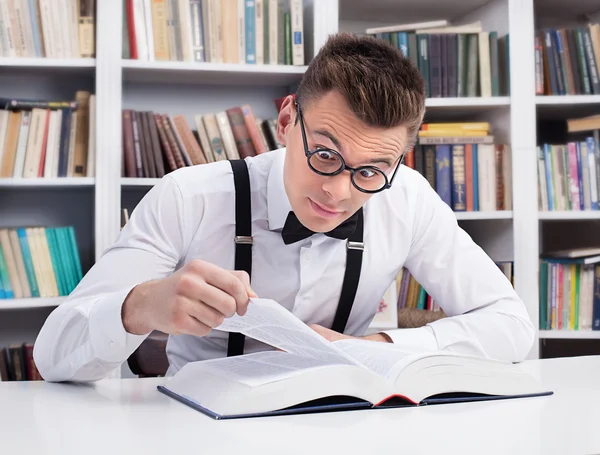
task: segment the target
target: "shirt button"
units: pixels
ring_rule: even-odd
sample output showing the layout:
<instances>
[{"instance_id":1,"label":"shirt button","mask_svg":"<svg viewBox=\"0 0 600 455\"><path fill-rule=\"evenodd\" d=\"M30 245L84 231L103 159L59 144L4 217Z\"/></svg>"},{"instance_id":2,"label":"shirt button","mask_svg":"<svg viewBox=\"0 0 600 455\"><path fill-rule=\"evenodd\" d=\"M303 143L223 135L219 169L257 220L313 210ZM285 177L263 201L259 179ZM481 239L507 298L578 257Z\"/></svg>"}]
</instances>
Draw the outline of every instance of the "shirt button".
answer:
<instances>
[{"instance_id":1,"label":"shirt button","mask_svg":"<svg viewBox=\"0 0 600 455\"><path fill-rule=\"evenodd\" d=\"M310 252L307 252L305 255L306 260L310 260L311 259L311 255Z\"/></svg>"}]
</instances>

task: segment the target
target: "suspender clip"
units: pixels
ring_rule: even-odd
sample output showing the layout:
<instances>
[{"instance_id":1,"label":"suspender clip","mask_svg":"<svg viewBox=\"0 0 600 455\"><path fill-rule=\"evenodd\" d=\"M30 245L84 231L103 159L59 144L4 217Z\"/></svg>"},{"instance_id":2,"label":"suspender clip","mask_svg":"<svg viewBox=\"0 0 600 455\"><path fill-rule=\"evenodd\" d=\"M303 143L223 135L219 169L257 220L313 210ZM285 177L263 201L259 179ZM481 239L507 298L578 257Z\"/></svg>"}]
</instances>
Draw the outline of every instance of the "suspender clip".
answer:
<instances>
[{"instance_id":1,"label":"suspender clip","mask_svg":"<svg viewBox=\"0 0 600 455\"><path fill-rule=\"evenodd\" d=\"M238 244L247 244L251 245L253 244L253 240L252 236L235 236L235 243Z\"/></svg>"},{"instance_id":2,"label":"suspender clip","mask_svg":"<svg viewBox=\"0 0 600 455\"><path fill-rule=\"evenodd\" d=\"M347 240L347 249L350 250L357 250L364 251L364 244L363 242L359 242Z\"/></svg>"}]
</instances>

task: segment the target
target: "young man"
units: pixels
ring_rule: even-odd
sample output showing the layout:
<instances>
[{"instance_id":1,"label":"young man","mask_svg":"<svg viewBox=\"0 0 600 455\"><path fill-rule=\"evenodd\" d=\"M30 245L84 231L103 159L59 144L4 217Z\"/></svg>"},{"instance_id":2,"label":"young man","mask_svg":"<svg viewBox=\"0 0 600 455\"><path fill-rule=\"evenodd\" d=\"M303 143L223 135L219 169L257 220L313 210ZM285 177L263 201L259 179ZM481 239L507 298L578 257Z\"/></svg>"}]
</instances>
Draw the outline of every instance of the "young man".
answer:
<instances>
[{"instance_id":1,"label":"young man","mask_svg":"<svg viewBox=\"0 0 600 455\"><path fill-rule=\"evenodd\" d=\"M365 338L426 350L441 349L512 361L522 361L532 345L534 330L524 305L500 270L458 225L454 214L420 174L401 164L404 154L413 146L424 114L425 88L421 75L400 52L378 40L341 34L331 38L309 66L295 97L287 97L278 116L277 135L286 148L246 159L249 177L251 214L236 217L236 197L244 187L236 188L231 162L226 161L180 169L164 177L139 204L114 245L96 263L68 299L49 316L35 344L35 361L45 380L98 380L122 364L153 329L171 334L167 348L171 375L187 362L240 353L239 339L234 350L228 333L212 330L233 313L245 314L250 296L271 297L330 340L346 336L362 336L373 318L381 297L404 265L444 309L448 317L419 328L388 331ZM252 225L252 277L235 269L236 221ZM269 347L248 338L241 345L244 354ZM363 251L357 272L355 251ZM338 305L349 314L339 315Z\"/></svg>"}]
</instances>

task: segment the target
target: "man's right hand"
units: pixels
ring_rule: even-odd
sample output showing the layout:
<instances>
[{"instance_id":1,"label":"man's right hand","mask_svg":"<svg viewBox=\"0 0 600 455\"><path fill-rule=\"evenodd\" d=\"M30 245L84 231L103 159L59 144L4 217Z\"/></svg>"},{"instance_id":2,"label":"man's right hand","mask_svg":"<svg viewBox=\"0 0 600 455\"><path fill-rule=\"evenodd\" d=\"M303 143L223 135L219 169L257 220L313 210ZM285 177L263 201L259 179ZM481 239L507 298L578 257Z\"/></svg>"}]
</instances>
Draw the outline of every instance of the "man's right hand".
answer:
<instances>
[{"instance_id":1,"label":"man's right hand","mask_svg":"<svg viewBox=\"0 0 600 455\"><path fill-rule=\"evenodd\" d=\"M139 284L129 294L122 305L122 320L126 331L133 334L145 334L155 330L170 334L188 334L198 336L206 336L226 318L232 316L236 313L241 316L245 314L250 297L257 297L250 285L248 274L244 271L230 271L201 260L193 260L168 277Z\"/></svg>"}]
</instances>

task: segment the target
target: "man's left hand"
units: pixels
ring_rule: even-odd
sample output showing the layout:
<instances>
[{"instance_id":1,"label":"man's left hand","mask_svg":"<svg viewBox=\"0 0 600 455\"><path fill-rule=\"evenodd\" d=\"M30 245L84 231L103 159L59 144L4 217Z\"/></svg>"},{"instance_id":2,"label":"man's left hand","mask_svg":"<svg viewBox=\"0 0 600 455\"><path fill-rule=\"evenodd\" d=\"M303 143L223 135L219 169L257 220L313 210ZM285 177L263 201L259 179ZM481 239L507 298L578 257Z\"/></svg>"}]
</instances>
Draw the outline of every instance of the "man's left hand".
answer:
<instances>
[{"instance_id":1,"label":"man's left hand","mask_svg":"<svg viewBox=\"0 0 600 455\"><path fill-rule=\"evenodd\" d=\"M387 342L392 342L390 338L386 335L382 333L378 333L366 336L361 337L357 337L343 334L322 326L318 324L311 324L310 327L327 340L331 342L340 340L345 339L358 339L374 341Z\"/></svg>"}]
</instances>

